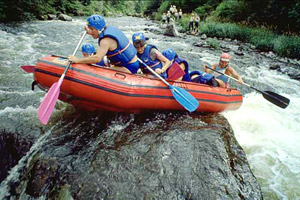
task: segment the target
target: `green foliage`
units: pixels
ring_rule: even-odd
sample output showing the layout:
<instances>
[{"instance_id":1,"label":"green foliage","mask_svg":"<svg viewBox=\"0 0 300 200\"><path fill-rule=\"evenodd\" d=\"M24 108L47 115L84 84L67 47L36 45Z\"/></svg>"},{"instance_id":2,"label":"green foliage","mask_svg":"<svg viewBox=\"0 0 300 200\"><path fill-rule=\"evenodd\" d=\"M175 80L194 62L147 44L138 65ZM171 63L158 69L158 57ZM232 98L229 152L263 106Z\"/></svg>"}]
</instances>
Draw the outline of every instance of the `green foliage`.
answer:
<instances>
[{"instance_id":1,"label":"green foliage","mask_svg":"<svg viewBox=\"0 0 300 200\"><path fill-rule=\"evenodd\" d=\"M161 18L163 13L168 11L171 4L170 5L168 1L164 1L160 6L155 16L155 20L161 20Z\"/></svg>"},{"instance_id":2,"label":"green foliage","mask_svg":"<svg viewBox=\"0 0 300 200\"><path fill-rule=\"evenodd\" d=\"M207 44L216 49L220 49L220 46L217 39L213 38L209 38L206 40Z\"/></svg>"},{"instance_id":3,"label":"green foliage","mask_svg":"<svg viewBox=\"0 0 300 200\"><path fill-rule=\"evenodd\" d=\"M183 14L182 19L181 18L178 22L182 28L184 32L185 31L188 31L189 21L190 16L186 15L184 15Z\"/></svg>"},{"instance_id":4,"label":"green foliage","mask_svg":"<svg viewBox=\"0 0 300 200\"><path fill-rule=\"evenodd\" d=\"M280 35L276 34L271 31L265 29L257 28L251 28L240 26L236 24L230 23L208 22L202 22L200 26L202 32L211 37L216 37L236 39L253 44L256 48L265 51L273 51L279 55L288 57L292 58L296 58L300 59L300 38L295 36L290 36Z\"/></svg>"},{"instance_id":5,"label":"green foliage","mask_svg":"<svg viewBox=\"0 0 300 200\"><path fill-rule=\"evenodd\" d=\"M199 7L195 9L195 11L198 15L200 18L200 19L204 19L208 17L210 13L213 9L213 7L209 5L205 5L203 6L199 6Z\"/></svg>"},{"instance_id":6,"label":"green foliage","mask_svg":"<svg viewBox=\"0 0 300 200\"><path fill-rule=\"evenodd\" d=\"M266 0L262 1L244 0L225 0L221 3L220 3L213 14L213 17L223 21L244 22L251 25L263 25L268 27L279 32L286 32L291 31L298 32L300 29L300 0L290 0L286 1L276 0Z\"/></svg>"}]
</instances>

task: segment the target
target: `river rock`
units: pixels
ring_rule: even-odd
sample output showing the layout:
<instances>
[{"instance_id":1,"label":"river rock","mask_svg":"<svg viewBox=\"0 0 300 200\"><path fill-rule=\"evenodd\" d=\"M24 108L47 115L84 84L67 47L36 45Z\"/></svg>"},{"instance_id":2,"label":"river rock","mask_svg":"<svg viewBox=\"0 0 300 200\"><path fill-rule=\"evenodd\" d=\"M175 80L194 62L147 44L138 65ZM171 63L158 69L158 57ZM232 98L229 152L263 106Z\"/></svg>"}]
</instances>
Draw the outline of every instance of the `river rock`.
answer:
<instances>
[{"instance_id":1,"label":"river rock","mask_svg":"<svg viewBox=\"0 0 300 200\"><path fill-rule=\"evenodd\" d=\"M206 34L202 34L200 37L200 39L205 40L207 39L207 35Z\"/></svg>"},{"instance_id":2,"label":"river rock","mask_svg":"<svg viewBox=\"0 0 300 200\"><path fill-rule=\"evenodd\" d=\"M48 14L47 16L48 20L53 20L57 18L56 15L52 14Z\"/></svg>"},{"instance_id":3,"label":"river rock","mask_svg":"<svg viewBox=\"0 0 300 200\"><path fill-rule=\"evenodd\" d=\"M61 13L58 15L58 19L64 21L72 21L72 17L69 16Z\"/></svg>"},{"instance_id":4,"label":"river rock","mask_svg":"<svg viewBox=\"0 0 300 200\"><path fill-rule=\"evenodd\" d=\"M176 37L180 35L179 34L174 23L171 23L167 25L165 30L163 34L168 36L172 36Z\"/></svg>"},{"instance_id":5,"label":"river rock","mask_svg":"<svg viewBox=\"0 0 300 200\"><path fill-rule=\"evenodd\" d=\"M229 124L223 116L216 114L207 115L175 113L155 113L155 114L128 116L124 123L127 128L113 127L113 122L109 123L99 115L91 117L85 130L81 129L81 133L76 135L71 132L76 128L77 121L65 123L69 125L64 128L64 134L60 130L53 130L48 142L31 158L23 172L19 182L10 183L10 199L17 199L21 197L32 198L45 198L56 199L65 195L70 199L183 199L263 199L260 187L252 173L243 150L237 142ZM112 114L111 120L121 118Z\"/></svg>"}]
</instances>

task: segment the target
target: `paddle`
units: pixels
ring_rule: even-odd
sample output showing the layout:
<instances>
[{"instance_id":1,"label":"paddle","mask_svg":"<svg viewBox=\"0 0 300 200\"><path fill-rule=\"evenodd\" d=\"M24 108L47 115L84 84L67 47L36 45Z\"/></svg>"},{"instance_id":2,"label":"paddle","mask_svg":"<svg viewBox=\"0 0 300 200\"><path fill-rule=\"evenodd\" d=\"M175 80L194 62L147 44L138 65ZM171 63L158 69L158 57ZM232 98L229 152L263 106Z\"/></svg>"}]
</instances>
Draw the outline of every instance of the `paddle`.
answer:
<instances>
[{"instance_id":1,"label":"paddle","mask_svg":"<svg viewBox=\"0 0 300 200\"><path fill-rule=\"evenodd\" d=\"M269 91L261 91L256 88L245 83L241 83L253 89L262 94L265 99L274 104L284 109L285 108L289 105L290 100L287 98L273 92ZM238 81L238 80L234 78L216 70L212 69L212 68L207 66L207 68L220 74L227 76L227 77L232 79L236 81Z\"/></svg>"},{"instance_id":2,"label":"paddle","mask_svg":"<svg viewBox=\"0 0 300 200\"><path fill-rule=\"evenodd\" d=\"M188 92L185 89L177 87L171 85L158 74L150 67L144 63L141 59L138 58L139 62L140 62L152 73L167 85L170 89L175 99L187 110L191 112L195 111L198 108L199 104L199 103L195 97L194 97Z\"/></svg>"},{"instance_id":3,"label":"paddle","mask_svg":"<svg viewBox=\"0 0 300 200\"><path fill-rule=\"evenodd\" d=\"M168 72L168 79L172 80L176 80L184 75L185 73L177 62L175 62L169 67Z\"/></svg>"},{"instance_id":4,"label":"paddle","mask_svg":"<svg viewBox=\"0 0 300 200\"><path fill-rule=\"evenodd\" d=\"M34 73L35 66L29 65L22 65L21 67L25 72L30 73Z\"/></svg>"},{"instance_id":5,"label":"paddle","mask_svg":"<svg viewBox=\"0 0 300 200\"><path fill-rule=\"evenodd\" d=\"M37 114L39 119L43 125L46 125L47 124L52 113L57 100L60 93L60 88L66 73L69 68L71 64L70 60L66 68L60 78L58 82L54 83L51 87L40 105L38 109L38 113ZM75 55L86 34L86 31L84 31L78 44L72 55Z\"/></svg>"}]
</instances>

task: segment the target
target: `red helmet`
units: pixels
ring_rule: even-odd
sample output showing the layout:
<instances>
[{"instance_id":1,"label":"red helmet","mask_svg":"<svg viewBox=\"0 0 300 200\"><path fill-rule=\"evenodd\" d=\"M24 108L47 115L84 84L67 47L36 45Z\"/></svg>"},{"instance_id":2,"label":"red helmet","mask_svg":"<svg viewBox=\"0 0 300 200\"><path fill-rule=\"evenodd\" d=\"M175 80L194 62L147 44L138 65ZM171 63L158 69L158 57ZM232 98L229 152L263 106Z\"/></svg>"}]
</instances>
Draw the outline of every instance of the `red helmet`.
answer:
<instances>
[{"instance_id":1,"label":"red helmet","mask_svg":"<svg viewBox=\"0 0 300 200\"><path fill-rule=\"evenodd\" d=\"M229 62L230 60L230 55L227 53L222 53L220 60L220 61Z\"/></svg>"}]
</instances>

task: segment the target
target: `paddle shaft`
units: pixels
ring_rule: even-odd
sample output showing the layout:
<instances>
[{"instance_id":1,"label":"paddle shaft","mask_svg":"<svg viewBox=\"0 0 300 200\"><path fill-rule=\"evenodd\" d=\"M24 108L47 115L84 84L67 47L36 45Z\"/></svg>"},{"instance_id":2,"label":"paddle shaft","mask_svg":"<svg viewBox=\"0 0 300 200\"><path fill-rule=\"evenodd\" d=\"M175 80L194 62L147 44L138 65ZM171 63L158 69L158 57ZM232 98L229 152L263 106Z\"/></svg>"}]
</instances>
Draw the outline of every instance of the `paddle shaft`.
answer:
<instances>
[{"instance_id":1,"label":"paddle shaft","mask_svg":"<svg viewBox=\"0 0 300 200\"><path fill-rule=\"evenodd\" d=\"M222 75L226 75L225 76L238 82L238 80L237 79L226 74L211 68L211 67L206 66L207 68L218 73ZM258 90L260 89L254 88L254 87L249 85L249 84L243 82L242 84L251 88L263 94L265 94L265 92Z\"/></svg>"},{"instance_id":2,"label":"paddle shaft","mask_svg":"<svg viewBox=\"0 0 300 200\"><path fill-rule=\"evenodd\" d=\"M150 67L146 64L139 58L137 58L139 62L140 62L145 66L146 66L147 69L162 81L167 85L170 87L171 85L164 79L158 74Z\"/></svg>"},{"instance_id":3,"label":"paddle shaft","mask_svg":"<svg viewBox=\"0 0 300 200\"><path fill-rule=\"evenodd\" d=\"M199 105L199 104L196 98L194 97L188 92L184 89L182 88L178 88L170 84L158 74L150 67L141 60L142 59L137 58L139 62L140 62L152 73L162 81L168 86L177 102L181 104L183 107L191 112L195 111Z\"/></svg>"},{"instance_id":4,"label":"paddle shaft","mask_svg":"<svg viewBox=\"0 0 300 200\"><path fill-rule=\"evenodd\" d=\"M39 119L43 125L46 125L48 122L51 116L54 109L55 105L60 93L60 88L65 76L65 75L71 64L70 60L66 68L58 81L53 84L48 91L45 97L40 105L38 109L38 113L37 114ZM78 44L73 53L73 55L75 55L84 38L86 34L86 31L84 31L80 40Z\"/></svg>"},{"instance_id":5,"label":"paddle shaft","mask_svg":"<svg viewBox=\"0 0 300 200\"><path fill-rule=\"evenodd\" d=\"M250 84L243 83L242 84L251 88L262 94L265 99L278 106L282 108L286 108L289 104L290 100L289 99L285 97L270 91L262 91L249 85ZM213 69L207 66L207 68L220 74L227 76L227 77L232 79L236 81L238 81L238 80L234 78L223 73Z\"/></svg>"},{"instance_id":6,"label":"paddle shaft","mask_svg":"<svg viewBox=\"0 0 300 200\"><path fill-rule=\"evenodd\" d=\"M87 32L85 31L84 31L81 38L74 51L72 55L73 55L74 57L77 52L85 36ZM71 65L71 63L73 62L69 61L67 66L62 75L60 79L64 79L65 75L67 71Z\"/></svg>"}]
</instances>

